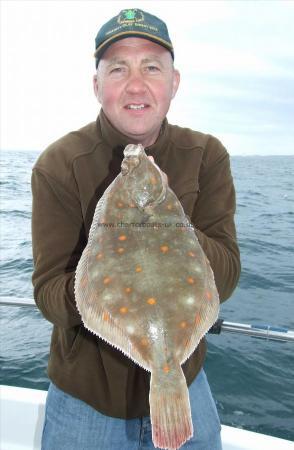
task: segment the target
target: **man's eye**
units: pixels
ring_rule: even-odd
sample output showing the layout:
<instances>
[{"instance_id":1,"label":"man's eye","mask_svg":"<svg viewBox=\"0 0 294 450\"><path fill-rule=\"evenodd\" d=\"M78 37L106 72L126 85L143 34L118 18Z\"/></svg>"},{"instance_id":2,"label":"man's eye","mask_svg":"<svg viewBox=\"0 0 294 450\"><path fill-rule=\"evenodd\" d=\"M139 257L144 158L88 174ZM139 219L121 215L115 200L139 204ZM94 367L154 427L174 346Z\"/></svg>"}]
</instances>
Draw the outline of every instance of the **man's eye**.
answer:
<instances>
[{"instance_id":1,"label":"man's eye","mask_svg":"<svg viewBox=\"0 0 294 450\"><path fill-rule=\"evenodd\" d=\"M113 74L117 73L121 73L123 70L123 68L121 67L114 67L116 68L112 68L110 71L110 73L115 73Z\"/></svg>"},{"instance_id":2,"label":"man's eye","mask_svg":"<svg viewBox=\"0 0 294 450\"><path fill-rule=\"evenodd\" d=\"M149 66L147 66L147 70L150 72L155 72L159 71L159 68L157 66L151 65Z\"/></svg>"}]
</instances>

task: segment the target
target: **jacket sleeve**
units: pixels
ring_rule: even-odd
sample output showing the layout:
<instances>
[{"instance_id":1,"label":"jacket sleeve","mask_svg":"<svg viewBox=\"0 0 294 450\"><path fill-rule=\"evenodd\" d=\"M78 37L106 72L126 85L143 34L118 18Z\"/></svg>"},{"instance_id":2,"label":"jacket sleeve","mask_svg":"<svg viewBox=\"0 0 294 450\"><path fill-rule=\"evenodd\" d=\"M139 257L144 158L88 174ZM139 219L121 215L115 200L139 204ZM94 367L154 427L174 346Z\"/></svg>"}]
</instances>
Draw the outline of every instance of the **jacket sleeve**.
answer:
<instances>
[{"instance_id":1,"label":"jacket sleeve","mask_svg":"<svg viewBox=\"0 0 294 450\"><path fill-rule=\"evenodd\" d=\"M234 217L236 206L235 191L232 177L230 167L229 155L220 142L215 137L210 137L205 152L204 150L203 159L199 175L199 195L194 208L192 216L192 223L196 227L196 231L199 241L209 260L214 273L216 285L217 286L221 302L229 298L236 286L239 278L241 269L239 249L237 243Z\"/></svg>"},{"instance_id":2,"label":"jacket sleeve","mask_svg":"<svg viewBox=\"0 0 294 450\"><path fill-rule=\"evenodd\" d=\"M75 326L81 323L81 318L76 307L74 295L74 279L76 267L84 247L86 245L80 203L77 196L68 190L56 180L37 168L34 168L31 181L33 201L32 210L32 235L34 270L32 279L34 288L34 296L37 305L47 320L60 327L67 328Z\"/></svg>"}]
</instances>

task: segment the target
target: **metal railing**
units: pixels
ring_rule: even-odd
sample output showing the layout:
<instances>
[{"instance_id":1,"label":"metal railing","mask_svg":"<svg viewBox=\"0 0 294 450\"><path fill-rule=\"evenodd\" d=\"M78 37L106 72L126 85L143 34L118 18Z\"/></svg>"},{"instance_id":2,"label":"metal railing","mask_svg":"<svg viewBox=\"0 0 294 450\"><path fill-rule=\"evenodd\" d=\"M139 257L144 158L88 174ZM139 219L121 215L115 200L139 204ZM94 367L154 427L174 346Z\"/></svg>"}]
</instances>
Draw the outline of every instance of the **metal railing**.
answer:
<instances>
[{"instance_id":1,"label":"metal railing","mask_svg":"<svg viewBox=\"0 0 294 450\"><path fill-rule=\"evenodd\" d=\"M294 331L281 327L272 326L264 324L248 324L228 322L219 318L209 331L210 334L219 334L223 332L236 333L269 340L273 340L285 342L290 341L294 342ZM0 306L32 307L36 307L35 301L30 298L4 297L0 297Z\"/></svg>"},{"instance_id":2,"label":"metal railing","mask_svg":"<svg viewBox=\"0 0 294 450\"><path fill-rule=\"evenodd\" d=\"M36 307L36 304L34 300L30 298L26 298L10 297L0 297L0 306L21 306L32 307Z\"/></svg>"}]
</instances>

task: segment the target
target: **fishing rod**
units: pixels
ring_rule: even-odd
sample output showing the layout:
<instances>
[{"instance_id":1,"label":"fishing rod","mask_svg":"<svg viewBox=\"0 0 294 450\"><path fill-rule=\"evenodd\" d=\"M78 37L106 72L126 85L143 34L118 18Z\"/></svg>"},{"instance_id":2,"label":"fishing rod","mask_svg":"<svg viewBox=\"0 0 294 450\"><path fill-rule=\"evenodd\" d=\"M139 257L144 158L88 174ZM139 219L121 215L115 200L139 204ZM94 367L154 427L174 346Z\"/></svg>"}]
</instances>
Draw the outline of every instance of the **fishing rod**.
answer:
<instances>
[{"instance_id":1,"label":"fishing rod","mask_svg":"<svg viewBox=\"0 0 294 450\"><path fill-rule=\"evenodd\" d=\"M222 319L218 319L208 332L210 334L220 334L223 332L236 333L253 337L284 342L294 341L294 331L281 327L272 326L264 324L248 324L229 322L225 321ZM34 300L30 298L4 297L0 297L0 306L34 307L36 307L36 304Z\"/></svg>"},{"instance_id":2,"label":"fishing rod","mask_svg":"<svg viewBox=\"0 0 294 450\"><path fill-rule=\"evenodd\" d=\"M246 335L253 337L269 340L284 341L294 341L294 331L288 330L287 328L267 325L268 324L248 324L228 322L222 319L218 319L214 325L210 329L207 333L214 334L219 334L222 332L236 333Z\"/></svg>"}]
</instances>

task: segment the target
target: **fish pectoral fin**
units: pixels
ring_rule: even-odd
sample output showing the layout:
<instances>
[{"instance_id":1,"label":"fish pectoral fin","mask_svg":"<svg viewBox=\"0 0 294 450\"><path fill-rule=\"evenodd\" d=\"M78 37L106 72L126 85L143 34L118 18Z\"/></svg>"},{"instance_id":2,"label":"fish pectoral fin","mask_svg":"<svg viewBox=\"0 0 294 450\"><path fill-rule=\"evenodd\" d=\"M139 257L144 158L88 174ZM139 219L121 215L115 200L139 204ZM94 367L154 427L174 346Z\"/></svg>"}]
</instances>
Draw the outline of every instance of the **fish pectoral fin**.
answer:
<instances>
[{"instance_id":1,"label":"fish pectoral fin","mask_svg":"<svg viewBox=\"0 0 294 450\"><path fill-rule=\"evenodd\" d=\"M191 414L189 395L185 377L180 365L170 369L166 365L162 369L163 374L158 371L152 371L151 376L149 401L150 403L150 412L152 428L152 439L155 447L172 450L180 448L183 444L193 436L193 426Z\"/></svg>"}]
</instances>

